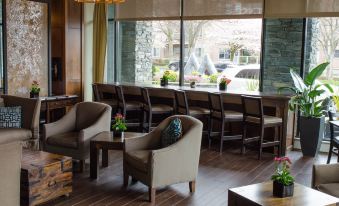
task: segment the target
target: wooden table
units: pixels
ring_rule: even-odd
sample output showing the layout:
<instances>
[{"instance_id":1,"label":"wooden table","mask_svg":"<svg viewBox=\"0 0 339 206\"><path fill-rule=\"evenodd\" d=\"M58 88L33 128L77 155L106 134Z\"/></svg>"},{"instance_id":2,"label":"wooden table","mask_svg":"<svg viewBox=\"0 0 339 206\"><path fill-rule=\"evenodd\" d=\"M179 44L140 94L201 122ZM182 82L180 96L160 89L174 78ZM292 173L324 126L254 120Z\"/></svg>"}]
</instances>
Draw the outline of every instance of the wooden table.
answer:
<instances>
[{"instance_id":1,"label":"wooden table","mask_svg":"<svg viewBox=\"0 0 339 206\"><path fill-rule=\"evenodd\" d=\"M272 181L241 187L229 189L228 194L228 206L244 206L242 205L250 206L311 206L336 206L339 201L339 199L334 197L302 185L295 183L294 193L294 197L283 198L279 198L273 197L272 192L273 188Z\"/></svg>"},{"instance_id":2,"label":"wooden table","mask_svg":"<svg viewBox=\"0 0 339 206\"><path fill-rule=\"evenodd\" d=\"M61 196L68 196L72 191L72 158L60 155L39 151L34 151L24 150L22 160L21 179L20 200L22 205L28 206L41 204Z\"/></svg>"},{"instance_id":3,"label":"wooden table","mask_svg":"<svg viewBox=\"0 0 339 206\"><path fill-rule=\"evenodd\" d=\"M113 136L112 132L102 132L92 139L90 143L90 177L94 179L97 179L99 171L99 150L102 149L102 167L108 167L108 150L123 150L124 146L124 139L127 138L139 137L145 135L145 133L141 133L127 132L124 133L122 138L113 137Z\"/></svg>"}]
</instances>

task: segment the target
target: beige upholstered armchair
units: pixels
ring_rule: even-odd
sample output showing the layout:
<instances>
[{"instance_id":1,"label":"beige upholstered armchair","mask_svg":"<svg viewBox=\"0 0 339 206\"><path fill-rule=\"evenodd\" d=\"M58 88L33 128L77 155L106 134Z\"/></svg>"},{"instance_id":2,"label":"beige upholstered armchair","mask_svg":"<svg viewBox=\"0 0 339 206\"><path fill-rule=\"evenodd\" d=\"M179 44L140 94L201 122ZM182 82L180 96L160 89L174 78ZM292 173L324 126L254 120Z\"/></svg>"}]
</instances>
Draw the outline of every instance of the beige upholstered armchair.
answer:
<instances>
[{"instance_id":1,"label":"beige upholstered armchair","mask_svg":"<svg viewBox=\"0 0 339 206\"><path fill-rule=\"evenodd\" d=\"M43 143L43 150L49 152L72 157L73 159L80 160L80 173L83 170L84 162L89 156L90 142L91 138L104 131L110 131L111 115L111 106L102 103L88 102L83 102L75 105L63 118L56 122L44 125L44 129L42 141Z\"/></svg>"},{"instance_id":2,"label":"beige upholstered armchair","mask_svg":"<svg viewBox=\"0 0 339 206\"><path fill-rule=\"evenodd\" d=\"M173 184L185 182L189 182L190 190L193 193L195 189L195 182L197 177L200 153L203 125L201 121L189 116L172 116L163 121L161 124L150 133L144 136L136 138L130 138L125 140L124 159L124 185L127 187L129 176L132 176L132 178L140 181L149 187L149 197L151 202L155 202L155 196L156 188ZM177 142L165 148L161 148L161 133L175 117L179 117L182 123L183 135Z\"/></svg>"},{"instance_id":3,"label":"beige upholstered armchair","mask_svg":"<svg viewBox=\"0 0 339 206\"><path fill-rule=\"evenodd\" d=\"M4 128L0 129L0 138L3 143L17 141L23 141L23 147L33 149L38 149L39 141L39 129L40 113L41 101L38 99L33 99L13 96L7 95L2 95L4 106L9 107L17 106L21 106L22 110L22 128Z\"/></svg>"},{"instance_id":4,"label":"beige upholstered armchair","mask_svg":"<svg viewBox=\"0 0 339 206\"><path fill-rule=\"evenodd\" d=\"M313 167L312 182L312 188L316 189L320 191L339 198L339 163L335 164L319 165L314 165Z\"/></svg>"}]
</instances>

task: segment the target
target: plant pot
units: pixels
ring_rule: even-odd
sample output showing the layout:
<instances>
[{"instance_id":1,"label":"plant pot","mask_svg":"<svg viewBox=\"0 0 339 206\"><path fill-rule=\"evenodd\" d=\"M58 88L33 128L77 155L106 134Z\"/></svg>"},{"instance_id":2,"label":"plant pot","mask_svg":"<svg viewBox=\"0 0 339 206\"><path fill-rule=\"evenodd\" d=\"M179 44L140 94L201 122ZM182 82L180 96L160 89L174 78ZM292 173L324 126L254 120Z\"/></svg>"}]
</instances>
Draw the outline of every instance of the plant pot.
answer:
<instances>
[{"instance_id":1,"label":"plant pot","mask_svg":"<svg viewBox=\"0 0 339 206\"><path fill-rule=\"evenodd\" d=\"M225 84L219 84L219 90L225 91L227 89L227 85Z\"/></svg>"},{"instance_id":2,"label":"plant pot","mask_svg":"<svg viewBox=\"0 0 339 206\"><path fill-rule=\"evenodd\" d=\"M168 84L168 79L161 79L160 84L162 86L167 86Z\"/></svg>"},{"instance_id":3,"label":"plant pot","mask_svg":"<svg viewBox=\"0 0 339 206\"><path fill-rule=\"evenodd\" d=\"M190 85L191 88L196 88L196 82L191 82Z\"/></svg>"},{"instance_id":4,"label":"plant pot","mask_svg":"<svg viewBox=\"0 0 339 206\"><path fill-rule=\"evenodd\" d=\"M300 116L300 139L301 149L304 156L308 156L315 157L317 154L320 148L324 133L325 119L325 117L316 118Z\"/></svg>"},{"instance_id":5,"label":"plant pot","mask_svg":"<svg viewBox=\"0 0 339 206\"><path fill-rule=\"evenodd\" d=\"M117 138L122 138L124 134L124 132L120 131L113 131L113 136Z\"/></svg>"},{"instance_id":6,"label":"plant pot","mask_svg":"<svg viewBox=\"0 0 339 206\"><path fill-rule=\"evenodd\" d=\"M39 98L39 93L34 93L30 92L30 98Z\"/></svg>"},{"instance_id":7,"label":"plant pot","mask_svg":"<svg viewBox=\"0 0 339 206\"><path fill-rule=\"evenodd\" d=\"M294 184L292 184L288 186L286 186L278 182L274 181L273 182L273 196L282 198L286 197L290 197L293 196L294 190Z\"/></svg>"}]
</instances>

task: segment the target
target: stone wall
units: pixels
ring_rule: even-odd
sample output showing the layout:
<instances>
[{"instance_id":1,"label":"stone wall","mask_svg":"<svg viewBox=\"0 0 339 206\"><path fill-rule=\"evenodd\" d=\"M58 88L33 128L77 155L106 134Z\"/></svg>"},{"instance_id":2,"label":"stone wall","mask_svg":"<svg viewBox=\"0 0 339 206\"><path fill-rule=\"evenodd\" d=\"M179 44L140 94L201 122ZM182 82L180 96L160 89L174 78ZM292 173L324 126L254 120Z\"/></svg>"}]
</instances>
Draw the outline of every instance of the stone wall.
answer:
<instances>
[{"instance_id":1,"label":"stone wall","mask_svg":"<svg viewBox=\"0 0 339 206\"><path fill-rule=\"evenodd\" d=\"M152 22L143 22L127 22L121 23L122 34L121 45L122 45L121 62L120 77L119 81L122 82L134 83L137 82L148 82L152 81L152 59L153 37L153 33Z\"/></svg>"},{"instance_id":2,"label":"stone wall","mask_svg":"<svg viewBox=\"0 0 339 206\"><path fill-rule=\"evenodd\" d=\"M306 35L305 48L305 74L307 73L316 66L317 66L317 59L318 43L317 39L318 39L320 34L319 27L319 20L316 18L308 18L307 21Z\"/></svg>"},{"instance_id":3,"label":"stone wall","mask_svg":"<svg viewBox=\"0 0 339 206\"><path fill-rule=\"evenodd\" d=\"M286 86L292 86L293 82L290 76L290 68L296 68L296 70L300 72L302 52L303 21L302 19L267 19L264 26L265 32L264 46L263 77L263 91L268 92L276 92L279 87Z\"/></svg>"}]
</instances>

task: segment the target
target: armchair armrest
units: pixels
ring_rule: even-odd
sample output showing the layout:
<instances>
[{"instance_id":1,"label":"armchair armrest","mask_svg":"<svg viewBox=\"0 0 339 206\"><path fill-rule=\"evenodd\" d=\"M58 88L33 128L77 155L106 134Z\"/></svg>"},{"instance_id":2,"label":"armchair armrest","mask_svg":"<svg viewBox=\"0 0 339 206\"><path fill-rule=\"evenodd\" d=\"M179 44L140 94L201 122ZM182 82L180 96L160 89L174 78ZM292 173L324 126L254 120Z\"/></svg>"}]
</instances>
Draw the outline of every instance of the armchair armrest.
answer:
<instances>
[{"instance_id":1,"label":"armchair armrest","mask_svg":"<svg viewBox=\"0 0 339 206\"><path fill-rule=\"evenodd\" d=\"M100 117L94 124L87 128L80 131L79 138L79 142L84 142L89 140L101 132L110 131L111 115L111 107L107 107L104 111Z\"/></svg>"},{"instance_id":2,"label":"armchair armrest","mask_svg":"<svg viewBox=\"0 0 339 206\"><path fill-rule=\"evenodd\" d=\"M339 165L338 163L336 164L319 165L315 165L313 166L312 179L312 188L316 188L317 186L321 184L334 183L339 183Z\"/></svg>"},{"instance_id":3,"label":"armchair armrest","mask_svg":"<svg viewBox=\"0 0 339 206\"><path fill-rule=\"evenodd\" d=\"M60 134L70 132L75 130L76 116L76 106L72 108L70 112L67 113L64 117L57 121L49 124L45 124L43 128L43 134L42 141L44 141L49 137Z\"/></svg>"}]
</instances>

